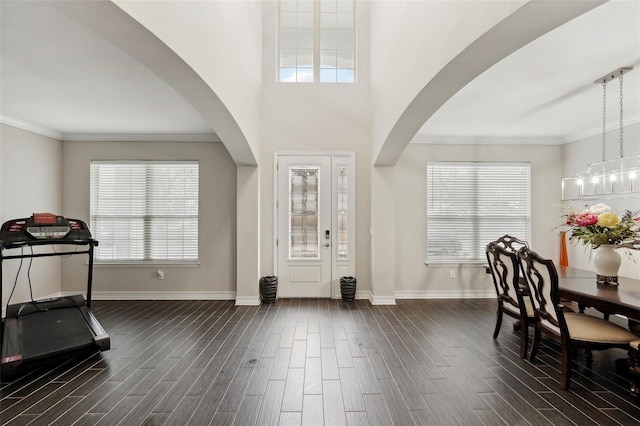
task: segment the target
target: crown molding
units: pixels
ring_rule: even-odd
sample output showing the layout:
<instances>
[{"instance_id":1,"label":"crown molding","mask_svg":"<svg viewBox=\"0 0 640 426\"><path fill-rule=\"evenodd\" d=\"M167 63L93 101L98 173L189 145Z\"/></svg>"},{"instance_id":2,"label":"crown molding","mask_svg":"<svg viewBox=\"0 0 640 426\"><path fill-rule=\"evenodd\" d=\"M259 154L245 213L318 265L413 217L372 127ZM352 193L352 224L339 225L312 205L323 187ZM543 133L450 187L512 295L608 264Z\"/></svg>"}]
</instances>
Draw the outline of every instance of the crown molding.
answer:
<instances>
[{"instance_id":1,"label":"crown molding","mask_svg":"<svg viewBox=\"0 0 640 426\"><path fill-rule=\"evenodd\" d=\"M126 142L221 142L220 138L214 133L200 134L173 134L167 133L163 134L131 133L64 133L42 126L29 122L5 115L0 114L0 123L4 124L37 134L59 140L60 141L115 142L123 141Z\"/></svg>"},{"instance_id":2,"label":"crown molding","mask_svg":"<svg viewBox=\"0 0 640 426\"><path fill-rule=\"evenodd\" d=\"M594 128L574 134L564 138L563 144L571 143L580 140L584 139L598 135L602 136L602 127ZM614 122L614 123L607 125L605 132L606 133L613 131L619 131L619 122ZM640 123L640 116L628 121L623 125L623 129L629 126L635 125Z\"/></svg>"},{"instance_id":3,"label":"crown molding","mask_svg":"<svg viewBox=\"0 0 640 426\"><path fill-rule=\"evenodd\" d=\"M85 141L90 142L101 141L118 142L120 141L131 142L221 142L220 138L214 133L204 134L146 134L124 133L64 133L5 115L0 115L0 123L62 141Z\"/></svg>"},{"instance_id":4,"label":"crown molding","mask_svg":"<svg viewBox=\"0 0 640 426\"><path fill-rule=\"evenodd\" d=\"M416 135L410 142L416 144L436 144L459 145L548 145L560 145L564 143L562 138L548 137L502 137L480 136L463 136L445 135L441 136L425 135Z\"/></svg>"},{"instance_id":5,"label":"crown molding","mask_svg":"<svg viewBox=\"0 0 640 426\"><path fill-rule=\"evenodd\" d=\"M590 129L564 137L502 137L480 136L437 135L416 134L410 143L417 144L436 144L459 145L558 145L562 145L602 134L602 127ZM612 122L606 126L606 132L613 132L619 130L619 122ZM624 124L623 129L640 123L640 117L635 117Z\"/></svg>"},{"instance_id":6,"label":"crown molding","mask_svg":"<svg viewBox=\"0 0 640 426\"><path fill-rule=\"evenodd\" d=\"M98 142L221 142L220 138L215 133L207 134L142 134L128 133L66 133L62 135L62 141Z\"/></svg>"},{"instance_id":7,"label":"crown molding","mask_svg":"<svg viewBox=\"0 0 640 426\"><path fill-rule=\"evenodd\" d=\"M0 114L0 123L4 124L34 133L59 140L62 140L63 135L59 132L54 130L25 121L4 115Z\"/></svg>"}]
</instances>

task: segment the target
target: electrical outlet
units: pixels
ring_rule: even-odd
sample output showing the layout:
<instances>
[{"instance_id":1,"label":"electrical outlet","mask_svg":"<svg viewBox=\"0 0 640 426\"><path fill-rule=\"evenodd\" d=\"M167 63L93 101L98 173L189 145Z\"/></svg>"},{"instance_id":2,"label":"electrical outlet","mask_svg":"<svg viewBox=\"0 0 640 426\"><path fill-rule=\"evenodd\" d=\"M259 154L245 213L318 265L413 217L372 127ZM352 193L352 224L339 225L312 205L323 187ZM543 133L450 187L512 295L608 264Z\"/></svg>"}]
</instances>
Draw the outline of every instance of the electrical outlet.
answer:
<instances>
[{"instance_id":1,"label":"electrical outlet","mask_svg":"<svg viewBox=\"0 0 640 426\"><path fill-rule=\"evenodd\" d=\"M162 270L158 270L157 273L157 279L162 280L164 280L164 271Z\"/></svg>"},{"instance_id":2,"label":"electrical outlet","mask_svg":"<svg viewBox=\"0 0 640 426\"><path fill-rule=\"evenodd\" d=\"M449 278L451 279L455 279L456 277L456 271L454 270L450 270L449 273Z\"/></svg>"}]
</instances>

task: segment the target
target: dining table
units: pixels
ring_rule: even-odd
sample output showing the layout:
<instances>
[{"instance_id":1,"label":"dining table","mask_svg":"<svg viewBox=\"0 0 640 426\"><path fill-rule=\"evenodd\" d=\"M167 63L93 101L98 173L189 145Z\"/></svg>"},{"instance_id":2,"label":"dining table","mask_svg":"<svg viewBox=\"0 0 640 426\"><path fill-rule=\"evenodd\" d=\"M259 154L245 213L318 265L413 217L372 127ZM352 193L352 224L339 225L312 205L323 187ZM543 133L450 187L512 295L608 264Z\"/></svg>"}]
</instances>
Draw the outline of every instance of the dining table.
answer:
<instances>
[{"instance_id":1,"label":"dining table","mask_svg":"<svg viewBox=\"0 0 640 426\"><path fill-rule=\"evenodd\" d=\"M557 266L559 296L562 303L567 303L571 302L577 304L580 312L584 312L585 308L592 308L602 313L607 320L611 315L620 315L626 317L630 329L636 333L640 332L640 279L618 276L618 284L597 284L596 272L570 267ZM629 358L616 362L618 371L627 370L630 374L630 385L632 392L640 398L640 351L630 351ZM528 288L525 278L521 275L520 280L521 288ZM514 330L520 329L520 321L516 320L514 324ZM490 268L486 264L485 271L490 274Z\"/></svg>"},{"instance_id":2,"label":"dining table","mask_svg":"<svg viewBox=\"0 0 640 426\"><path fill-rule=\"evenodd\" d=\"M560 297L576 302L579 306L590 307L606 314L618 314L623 315L629 319L640 322L640 279L636 279L624 277L618 277L618 285L608 284L596 284L596 272L568 267L557 267Z\"/></svg>"},{"instance_id":3,"label":"dining table","mask_svg":"<svg viewBox=\"0 0 640 426\"><path fill-rule=\"evenodd\" d=\"M618 277L618 284L597 284L595 272L567 267L560 267L557 269L558 275L558 288L561 299L567 300L577 303L581 312L587 307L593 308L603 313L607 319L611 315L618 314L627 318L629 328L637 332L640 327L640 279ZM630 375L630 389L635 395L640 397L640 356L637 351L630 351L629 359L622 359L616 362L618 369L625 369Z\"/></svg>"}]
</instances>

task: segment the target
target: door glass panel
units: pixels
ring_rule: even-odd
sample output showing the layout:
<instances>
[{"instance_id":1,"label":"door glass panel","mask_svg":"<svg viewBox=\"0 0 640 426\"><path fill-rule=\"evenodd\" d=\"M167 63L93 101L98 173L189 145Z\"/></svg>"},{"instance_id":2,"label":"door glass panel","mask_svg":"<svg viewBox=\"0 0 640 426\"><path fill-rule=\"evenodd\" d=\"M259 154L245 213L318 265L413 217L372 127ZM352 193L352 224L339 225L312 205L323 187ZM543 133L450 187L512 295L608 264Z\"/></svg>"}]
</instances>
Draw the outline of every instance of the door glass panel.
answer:
<instances>
[{"instance_id":1,"label":"door glass panel","mask_svg":"<svg viewBox=\"0 0 640 426\"><path fill-rule=\"evenodd\" d=\"M348 191L347 166L337 166L337 180L337 221L338 227L337 232L338 242L337 259L348 259L348 231L347 227L348 207Z\"/></svg>"},{"instance_id":2,"label":"door glass panel","mask_svg":"<svg viewBox=\"0 0 640 426\"><path fill-rule=\"evenodd\" d=\"M289 174L290 185L289 194L289 259L319 259L319 208L318 204L319 194L319 167L289 167Z\"/></svg>"}]
</instances>

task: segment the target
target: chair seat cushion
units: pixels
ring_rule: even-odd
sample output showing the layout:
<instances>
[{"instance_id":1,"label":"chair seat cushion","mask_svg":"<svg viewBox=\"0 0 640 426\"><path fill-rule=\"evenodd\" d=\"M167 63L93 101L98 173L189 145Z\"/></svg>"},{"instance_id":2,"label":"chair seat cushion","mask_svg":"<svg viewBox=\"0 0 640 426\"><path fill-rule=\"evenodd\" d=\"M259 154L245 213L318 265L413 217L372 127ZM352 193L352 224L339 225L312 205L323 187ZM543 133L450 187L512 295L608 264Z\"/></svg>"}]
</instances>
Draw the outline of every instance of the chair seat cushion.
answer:
<instances>
[{"instance_id":1,"label":"chair seat cushion","mask_svg":"<svg viewBox=\"0 0 640 426\"><path fill-rule=\"evenodd\" d=\"M640 350L640 340L637 340L630 342L631 347L637 350Z\"/></svg>"},{"instance_id":2,"label":"chair seat cushion","mask_svg":"<svg viewBox=\"0 0 640 426\"><path fill-rule=\"evenodd\" d=\"M564 314L571 339L588 342L613 344L618 343L625 344L637 340L637 336L626 329L603 319L583 314L570 312Z\"/></svg>"},{"instance_id":3,"label":"chair seat cushion","mask_svg":"<svg viewBox=\"0 0 640 426\"><path fill-rule=\"evenodd\" d=\"M534 316L534 312L532 304L530 298L526 297L524 299L524 303L526 311L528 317L533 318ZM505 302L502 306L514 314L519 316L520 312L519 308L510 304Z\"/></svg>"}]
</instances>

